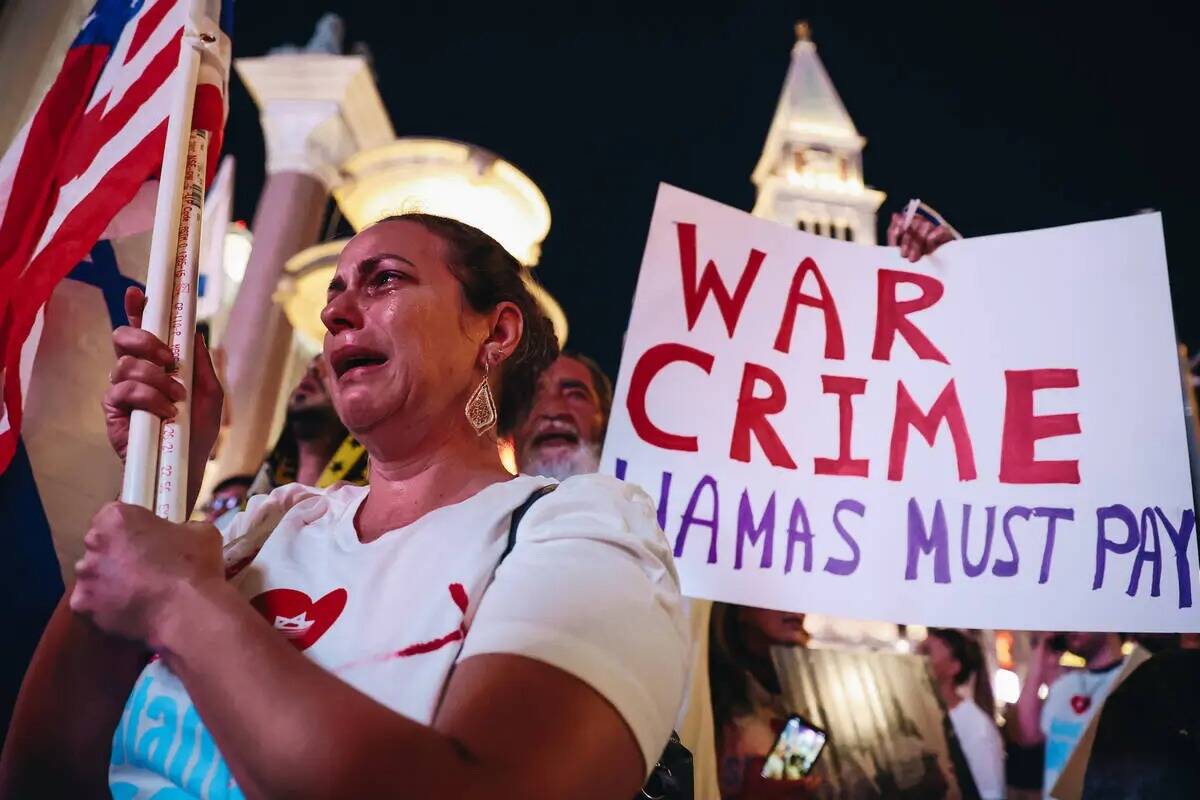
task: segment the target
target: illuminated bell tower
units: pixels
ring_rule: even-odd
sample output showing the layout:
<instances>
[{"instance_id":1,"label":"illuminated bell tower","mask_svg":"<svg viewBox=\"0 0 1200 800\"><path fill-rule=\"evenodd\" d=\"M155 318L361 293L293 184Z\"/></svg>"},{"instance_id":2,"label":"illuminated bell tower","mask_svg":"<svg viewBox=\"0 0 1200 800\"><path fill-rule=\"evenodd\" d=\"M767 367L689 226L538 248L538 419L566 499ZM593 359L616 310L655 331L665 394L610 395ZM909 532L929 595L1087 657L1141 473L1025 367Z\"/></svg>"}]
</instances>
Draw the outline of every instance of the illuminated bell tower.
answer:
<instances>
[{"instance_id":1,"label":"illuminated bell tower","mask_svg":"<svg viewBox=\"0 0 1200 800\"><path fill-rule=\"evenodd\" d=\"M807 22L796 24L797 39L785 83L766 141L765 148L751 178L758 191L753 214L815 234L866 244L876 244L876 214L886 194L864 185L862 173L862 149L867 141L859 134L819 58Z\"/></svg>"},{"instance_id":2,"label":"illuminated bell tower","mask_svg":"<svg viewBox=\"0 0 1200 800\"><path fill-rule=\"evenodd\" d=\"M797 41L792 51L791 63L761 157L751 179L758 190L753 214L814 234L871 245L876 244L876 216L886 194L864 185L862 173L862 151L866 140L859 134L817 54L807 23L796 24ZM909 652L912 646L908 638L899 636L896 624L840 618L811 612L804 623L815 645Z\"/></svg>"}]
</instances>

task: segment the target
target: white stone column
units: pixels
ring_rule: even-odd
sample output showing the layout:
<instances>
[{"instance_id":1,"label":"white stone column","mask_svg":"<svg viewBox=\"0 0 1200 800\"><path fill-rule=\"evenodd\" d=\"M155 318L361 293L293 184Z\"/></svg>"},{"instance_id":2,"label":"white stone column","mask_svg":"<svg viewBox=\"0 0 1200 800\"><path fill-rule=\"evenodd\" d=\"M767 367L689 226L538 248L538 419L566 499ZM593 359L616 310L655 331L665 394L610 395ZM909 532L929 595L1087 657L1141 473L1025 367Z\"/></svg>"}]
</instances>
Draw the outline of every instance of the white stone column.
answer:
<instances>
[{"instance_id":1,"label":"white stone column","mask_svg":"<svg viewBox=\"0 0 1200 800\"><path fill-rule=\"evenodd\" d=\"M317 242L331 190L339 179L338 166L356 151L390 142L395 135L365 59L357 57L302 52L236 60L235 67L259 108L266 146L267 177L252 225L255 243L224 335L226 403L231 412L231 428L223 438L214 477L256 472L266 452L280 393L291 389L281 385L292 351L292 329L274 295L288 257Z\"/></svg>"}]
</instances>

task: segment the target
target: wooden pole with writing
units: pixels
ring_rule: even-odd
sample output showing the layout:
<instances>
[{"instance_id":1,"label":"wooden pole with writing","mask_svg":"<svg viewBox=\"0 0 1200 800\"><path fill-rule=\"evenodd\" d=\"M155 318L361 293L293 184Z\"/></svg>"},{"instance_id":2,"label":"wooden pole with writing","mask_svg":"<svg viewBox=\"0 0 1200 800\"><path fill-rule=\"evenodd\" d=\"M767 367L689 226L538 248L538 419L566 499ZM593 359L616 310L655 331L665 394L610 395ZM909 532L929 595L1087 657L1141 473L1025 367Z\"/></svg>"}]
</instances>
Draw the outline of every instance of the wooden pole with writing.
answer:
<instances>
[{"instance_id":1,"label":"wooden pole with writing","mask_svg":"<svg viewBox=\"0 0 1200 800\"><path fill-rule=\"evenodd\" d=\"M180 523L186 517L187 457L195 311L197 254L204 191L207 133L192 129L192 112L200 64L200 51L185 41L181 49L172 109L168 121L147 276L147 301L141 327L168 344L175 358L172 368L189 392L175 421L164 425L150 412L134 411L131 416L121 500L152 509L160 516Z\"/></svg>"}]
</instances>

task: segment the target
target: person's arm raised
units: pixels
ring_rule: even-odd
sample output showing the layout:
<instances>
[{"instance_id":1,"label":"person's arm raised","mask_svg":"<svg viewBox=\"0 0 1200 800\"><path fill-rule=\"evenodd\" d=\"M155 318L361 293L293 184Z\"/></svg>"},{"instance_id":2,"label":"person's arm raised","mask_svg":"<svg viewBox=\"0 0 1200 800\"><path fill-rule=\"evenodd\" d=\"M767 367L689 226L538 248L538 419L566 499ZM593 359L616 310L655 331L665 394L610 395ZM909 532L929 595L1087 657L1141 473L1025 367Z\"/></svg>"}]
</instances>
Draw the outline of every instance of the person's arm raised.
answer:
<instances>
[{"instance_id":1,"label":"person's arm raised","mask_svg":"<svg viewBox=\"0 0 1200 800\"><path fill-rule=\"evenodd\" d=\"M1038 745L1045 741L1045 736L1041 726L1041 716L1045 701L1040 695L1041 685L1051 685L1062 671L1058 665L1059 654L1048 646L1050 635L1045 633L1034 646L1030 658L1030 667L1016 705L1014 718L1015 724L1011 730L1011 737L1016 744L1027 747Z\"/></svg>"}]
</instances>

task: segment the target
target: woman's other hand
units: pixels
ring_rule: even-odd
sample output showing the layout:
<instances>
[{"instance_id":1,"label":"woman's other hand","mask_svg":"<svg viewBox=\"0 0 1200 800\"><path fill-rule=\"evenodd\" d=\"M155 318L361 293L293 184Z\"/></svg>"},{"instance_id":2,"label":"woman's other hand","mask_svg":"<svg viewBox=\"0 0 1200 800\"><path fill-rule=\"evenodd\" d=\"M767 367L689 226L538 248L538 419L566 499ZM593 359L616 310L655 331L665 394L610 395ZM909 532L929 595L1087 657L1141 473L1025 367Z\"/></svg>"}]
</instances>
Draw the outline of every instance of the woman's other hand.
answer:
<instances>
[{"instance_id":1,"label":"woman's other hand","mask_svg":"<svg viewBox=\"0 0 1200 800\"><path fill-rule=\"evenodd\" d=\"M130 416L133 410L147 411L165 420L173 419L177 412L176 405L187 397L183 384L166 370L174 363L170 350L161 340L140 328L146 297L140 289L131 286L125 294L125 308L130 324L116 329L112 334L117 363L110 376L111 385L102 401L108 438L115 452L124 460L128 441ZM190 445L193 453L200 452L206 458L216 441L220 428L223 392L207 348L198 333L195 342L192 390Z\"/></svg>"},{"instance_id":2,"label":"woman's other hand","mask_svg":"<svg viewBox=\"0 0 1200 800\"><path fill-rule=\"evenodd\" d=\"M106 505L96 514L84 539L85 555L75 566L75 583L69 604L73 611L91 619L97 626L108 633L155 647L160 624L169 612L171 600L181 591L210 581L223 582L222 539L216 528L206 523L174 524L159 518L147 509L114 501Z\"/></svg>"}]
</instances>

